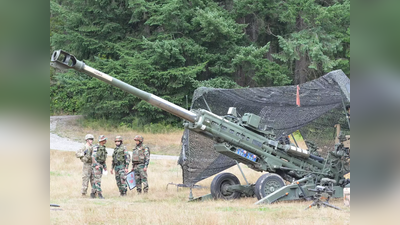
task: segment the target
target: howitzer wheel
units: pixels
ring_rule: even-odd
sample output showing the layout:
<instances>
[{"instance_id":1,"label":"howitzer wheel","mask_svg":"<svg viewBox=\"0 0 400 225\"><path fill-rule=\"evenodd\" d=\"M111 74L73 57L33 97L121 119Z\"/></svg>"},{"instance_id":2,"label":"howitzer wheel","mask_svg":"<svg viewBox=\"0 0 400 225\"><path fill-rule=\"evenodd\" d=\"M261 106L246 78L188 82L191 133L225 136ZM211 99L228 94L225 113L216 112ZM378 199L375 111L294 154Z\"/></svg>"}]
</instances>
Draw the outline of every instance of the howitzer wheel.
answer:
<instances>
[{"instance_id":1,"label":"howitzer wheel","mask_svg":"<svg viewBox=\"0 0 400 225\"><path fill-rule=\"evenodd\" d=\"M284 181L280 175L269 173L261 176L260 177L257 181L255 185L254 189L255 194L259 200L274 192L285 185Z\"/></svg>"},{"instance_id":2,"label":"howitzer wheel","mask_svg":"<svg viewBox=\"0 0 400 225\"><path fill-rule=\"evenodd\" d=\"M211 193L214 199L222 198L227 200L240 198L240 192L234 191L236 192L231 192L226 189L231 185L235 185L240 184L240 182L236 176L230 173L223 173L218 175L212 180L211 187L210 186L211 192Z\"/></svg>"}]
</instances>

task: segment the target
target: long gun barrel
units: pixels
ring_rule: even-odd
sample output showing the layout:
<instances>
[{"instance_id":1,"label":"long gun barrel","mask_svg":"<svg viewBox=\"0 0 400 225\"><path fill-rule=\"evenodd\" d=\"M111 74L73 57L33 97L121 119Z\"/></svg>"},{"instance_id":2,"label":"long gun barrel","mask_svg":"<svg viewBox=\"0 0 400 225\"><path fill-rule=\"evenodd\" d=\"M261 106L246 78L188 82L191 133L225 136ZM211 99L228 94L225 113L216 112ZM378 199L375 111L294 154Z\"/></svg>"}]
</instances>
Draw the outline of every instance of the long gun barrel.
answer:
<instances>
[{"instance_id":1,"label":"long gun barrel","mask_svg":"<svg viewBox=\"0 0 400 225\"><path fill-rule=\"evenodd\" d=\"M87 65L83 62L78 60L72 55L66 52L61 50L57 50L52 54L51 61L51 66L56 68L63 69L74 69L78 71L83 72L88 75L92 77L96 78L125 91L134 95L156 107L160 108L166 111L190 122L194 123L197 118L196 114L154 95L139 89L124 82L108 75L91 67Z\"/></svg>"}]
</instances>

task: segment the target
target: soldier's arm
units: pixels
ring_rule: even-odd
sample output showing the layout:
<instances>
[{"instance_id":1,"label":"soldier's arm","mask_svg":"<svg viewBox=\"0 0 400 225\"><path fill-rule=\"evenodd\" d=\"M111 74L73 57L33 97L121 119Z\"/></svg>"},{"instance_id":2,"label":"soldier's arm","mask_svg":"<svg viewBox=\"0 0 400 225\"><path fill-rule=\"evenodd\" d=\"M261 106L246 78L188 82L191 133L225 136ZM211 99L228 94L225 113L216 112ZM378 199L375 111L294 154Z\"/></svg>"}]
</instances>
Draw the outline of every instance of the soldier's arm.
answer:
<instances>
[{"instance_id":1,"label":"soldier's arm","mask_svg":"<svg viewBox=\"0 0 400 225\"><path fill-rule=\"evenodd\" d=\"M105 160L103 166L104 170L108 170L107 169L106 161Z\"/></svg>"},{"instance_id":2,"label":"soldier's arm","mask_svg":"<svg viewBox=\"0 0 400 225\"><path fill-rule=\"evenodd\" d=\"M104 149L105 153L105 160L103 165L103 169L106 170L107 170L106 160L108 155L108 153L106 149L107 148Z\"/></svg>"},{"instance_id":3,"label":"soldier's arm","mask_svg":"<svg viewBox=\"0 0 400 225\"><path fill-rule=\"evenodd\" d=\"M150 148L146 147L144 152L145 156L145 168L147 168L149 164L150 158L150 154L149 149Z\"/></svg>"},{"instance_id":4,"label":"soldier's arm","mask_svg":"<svg viewBox=\"0 0 400 225\"><path fill-rule=\"evenodd\" d=\"M86 146L85 146L81 148L76 152L76 157L78 158L82 158L84 156L86 148Z\"/></svg>"},{"instance_id":5,"label":"soldier's arm","mask_svg":"<svg viewBox=\"0 0 400 225\"><path fill-rule=\"evenodd\" d=\"M114 156L115 158L115 148L114 151L112 155L112 166L111 170L113 170L115 167Z\"/></svg>"}]
</instances>

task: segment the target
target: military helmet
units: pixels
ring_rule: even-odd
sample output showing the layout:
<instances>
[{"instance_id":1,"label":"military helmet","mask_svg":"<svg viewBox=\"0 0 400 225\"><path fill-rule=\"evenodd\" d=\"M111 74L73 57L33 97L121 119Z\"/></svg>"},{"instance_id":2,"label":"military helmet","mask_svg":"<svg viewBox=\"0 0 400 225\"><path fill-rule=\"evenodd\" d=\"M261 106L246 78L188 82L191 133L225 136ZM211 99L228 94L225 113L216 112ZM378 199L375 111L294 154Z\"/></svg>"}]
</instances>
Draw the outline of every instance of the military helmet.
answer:
<instances>
[{"instance_id":1,"label":"military helmet","mask_svg":"<svg viewBox=\"0 0 400 225\"><path fill-rule=\"evenodd\" d=\"M136 135L134 139L136 141L144 142L143 141L143 137L139 135Z\"/></svg>"},{"instance_id":2,"label":"military helmet","mask_svg":"<svg viewBox=\"0 0 400 225\"><path fill-rule=\"evenodd\" d=\"M92 134L87 134L85 137L85 140L92 139L93 141L94 137Z\"/></svg>"},{"instance_id":3,"label":"military helmet","mask_svg":"<svg viewBox=\"0 0 400 225\"><path fill-rule=\"evenodd\" d=\"M123 139L122 136L116 136L115 139L115 143L117 141L121 141L122 143Z\"/></svg>"},{"instance_id":4,"label":"military helmet","mask_svg":"<svg viewBox=\"0 0 400 225\"><path fill-rule=\"evenodd\" d=\"M99 142L106 140L108 139L103 135L100 135L99 138Z\"/></svg>"}]
</instances>

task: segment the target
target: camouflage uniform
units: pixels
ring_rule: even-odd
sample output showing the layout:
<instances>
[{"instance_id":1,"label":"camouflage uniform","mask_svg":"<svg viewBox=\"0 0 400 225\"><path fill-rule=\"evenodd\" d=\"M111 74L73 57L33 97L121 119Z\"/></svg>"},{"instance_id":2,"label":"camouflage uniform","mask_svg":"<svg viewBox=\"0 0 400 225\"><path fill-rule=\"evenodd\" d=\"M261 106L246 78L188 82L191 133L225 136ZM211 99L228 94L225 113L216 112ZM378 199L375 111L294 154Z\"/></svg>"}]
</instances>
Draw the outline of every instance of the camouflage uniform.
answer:
<instances>
[{"instance_id":1,"label":"camouflage uniform","mask_svg":"<svg viewBox=\"0 0 400 225\"><path fill-rule=\"evenodd\" d=\"M115 148L112 157L112 170L116 169L115 170L115 177L117 184L117 185L122 196L126 195L127 187L126 181L127 177L125 170L126 169L127 170L129 166L130 159L130 155L123 144L121 144Z\"/></svg>"},{"instance_id":2,"label":"camouflage uniform","mask_svg":"<svg viewBox=\"0 0 400 225\"><path fill-rule=\"evenodd\" d=\"M76 157L80 159L83 163L82 176L82 189L81 191L82 195L86 195L88 187L89 182L89 180L91 185L93 185L93 178L91 165L92 163L91 154L92 156L93 146L88 143L86 143L83 147L76 152Z\"/></svg>"},{"instance_id":3,"label":"camouflage uniform","mask_svg":"<svg viewBox=\"0 0 400 225\"><path fill-rule=\"evenodd\" d=\"M101 181L103 170L107 170L106 161L107 154L106 147L103 145L97 145L93 147L92 160L92 169L93 177L92 192L91 197L94 197L94 194L97 193L99 194L99 198L102 198ZM99 166L98 170L95 166Z\"/></svg>"},{"instance_id":4,"label":"camouflage uniform","mask_svg":"<svg viewBox=\"0 0 400 225\"><path fill-rule=\"evenodd\" d=\"M139 193L141 193L142 189L142 185L141 185L143 182L143 190L146 194L148 191L148 189L147 172L143 169L148 167L150 159L150 149L141 142L140 143L140 144L136 146L133 150L132 157L132 166L133 166L132 170L134 171L137 191ZM136 136L135 139L136 141Z\"/></svg>"}]
</instances>

